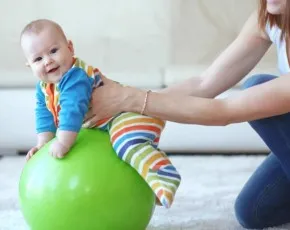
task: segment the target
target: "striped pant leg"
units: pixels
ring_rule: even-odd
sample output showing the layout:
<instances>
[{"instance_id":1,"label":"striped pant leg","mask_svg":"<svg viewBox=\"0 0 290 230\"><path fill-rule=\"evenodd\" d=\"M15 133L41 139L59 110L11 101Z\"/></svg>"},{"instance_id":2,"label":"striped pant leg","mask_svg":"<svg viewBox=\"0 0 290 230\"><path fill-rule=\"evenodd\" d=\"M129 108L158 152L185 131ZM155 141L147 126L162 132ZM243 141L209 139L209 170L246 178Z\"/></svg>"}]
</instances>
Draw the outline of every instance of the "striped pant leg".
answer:
<instances>
[{"instance_id":1,"label":"striped pant leg","mask_svg":"<svg viewBox=\"0 0 290 230\"><path fill-rule=\"evenodd\" d=\"M157 148L161 132L164 127L164 122L158 119L145 116L133 113L123 113L112 121L109 131L113 147L118 157L133 167L145 180L152 189L162 205L166 207L170 207L174 199L175 193L179 186L181 178L179 174L168 158L165 153Z\"/></svg>"},{"instance_id":2,"label":"striped pant leg","mask_svg":"<svg viewBox=\"0 0 290 230\"><path fill-rule=\"evenodd\" d=\"M109 129L110 124L111 122L114 118L112 117L110 118L108 118L97 121L96 124L94 124L93 128L102 129L100 130L108 131Z\"/></svg>"}]
</instances>

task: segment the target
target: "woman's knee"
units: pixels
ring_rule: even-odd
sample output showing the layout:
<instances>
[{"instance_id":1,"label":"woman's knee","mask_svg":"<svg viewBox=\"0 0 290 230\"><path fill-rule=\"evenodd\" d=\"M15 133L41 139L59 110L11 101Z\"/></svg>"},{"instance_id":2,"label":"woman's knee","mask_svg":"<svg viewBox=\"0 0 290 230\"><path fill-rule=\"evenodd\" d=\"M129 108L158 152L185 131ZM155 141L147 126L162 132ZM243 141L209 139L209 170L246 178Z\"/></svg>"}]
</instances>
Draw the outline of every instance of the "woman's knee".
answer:
<instances>
[{"instance_id":1,"label":"woman's knee","mask_svg":"<svg viewBox=\"0 0 290 230\"><path fill-rule=\"evenodd\" d=\"M245 228L250 229L259 228L258 220L257 218L255 209L256 209L252 201L250 201L247 197L242 194L240 194L237 198L235 202L235 207L234 205L235 213L236 217L241 226L242 226Z\"/></svg>"},{"instance_id":2,"label":"woman's knee","mask_svg":"<svg viewBox=\"0 0 290 230\"><path fill-rule=\"evenodd\" d=\"M253 86L261 84L274 79L278 77L273 75L267 74L257 74L255 75L254 75L249 78L243 83L242 88L244 89L249 88Z\"/></svg>"}]
</instances>

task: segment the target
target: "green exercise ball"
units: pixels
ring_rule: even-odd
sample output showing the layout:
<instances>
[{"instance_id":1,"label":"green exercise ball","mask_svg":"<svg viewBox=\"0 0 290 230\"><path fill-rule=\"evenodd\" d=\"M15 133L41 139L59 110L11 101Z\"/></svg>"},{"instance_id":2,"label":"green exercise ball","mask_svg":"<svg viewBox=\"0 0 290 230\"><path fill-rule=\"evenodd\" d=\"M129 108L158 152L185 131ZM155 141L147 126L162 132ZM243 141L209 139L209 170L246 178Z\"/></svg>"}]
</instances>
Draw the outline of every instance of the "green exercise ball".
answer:
<instances>
[{"instance_id":1,"label":"green exercise ball","mask_svg":"<svg viewBox=\"0 0 290 230\"><path fill-rule=\"evenodd\" d=\"M75 144L66 157L62 159L56 159L48 154L49 143L37 152L27 163L24 167L20 178L19 187L19 199L21 208L23 215L31 230L145 230L151 218L155 205L155 196L151 189L138 173L126 163L120 160L115 153L112 147L107 133L96 129L91 130L87 129L82 129L79 134Z\"/></svg>"}]
</instances>

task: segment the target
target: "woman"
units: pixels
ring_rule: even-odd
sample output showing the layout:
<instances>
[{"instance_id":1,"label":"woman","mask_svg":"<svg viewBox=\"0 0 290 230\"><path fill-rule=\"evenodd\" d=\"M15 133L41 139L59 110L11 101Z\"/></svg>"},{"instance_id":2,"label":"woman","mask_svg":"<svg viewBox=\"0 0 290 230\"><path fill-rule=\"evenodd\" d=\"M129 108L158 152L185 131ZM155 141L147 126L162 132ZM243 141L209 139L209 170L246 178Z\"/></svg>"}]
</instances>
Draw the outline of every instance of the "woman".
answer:
<instances>
[{"instance_id":1,"label":"woman","mask_svg":"<svg viewBox=\"0 0 290 230\"><path fill-rule=\"evenodd\" d=\"M259 10L250 16L239 35L233 42L213 63L200 77L194 77L174 86L168 88L158 93L148 92L128 87L123 87L105 78L105 85L94 92L93 99L93 111L97 114L87 122L87 126L102 118L124 111L136 112L176 122L205 125L226 125L234 123L248 121L253 128L261 137L271 150L270 154L251 177L242 190L237 199L235 205L236 216L241 225L247 228L262 228L275 226L290 222L290 90L290 69L289 65L290 55L290 0L260 0ZM278 55L278 61L281 77L277 77L270 75L257 75L247 80L244 86L245 90L232 97L221 99L212 99L233 86L249 73L264 55L273 42L279 50Z\"/></svg>"}]
</instances>

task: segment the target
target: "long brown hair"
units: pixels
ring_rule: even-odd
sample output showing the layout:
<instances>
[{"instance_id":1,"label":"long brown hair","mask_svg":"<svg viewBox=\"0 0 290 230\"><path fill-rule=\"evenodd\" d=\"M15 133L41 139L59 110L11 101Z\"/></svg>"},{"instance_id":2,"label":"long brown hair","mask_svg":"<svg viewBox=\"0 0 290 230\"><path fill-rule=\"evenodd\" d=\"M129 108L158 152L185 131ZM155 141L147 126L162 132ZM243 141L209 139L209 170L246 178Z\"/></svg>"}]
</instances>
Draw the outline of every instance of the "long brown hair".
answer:
<instances>
[{"instance_id":1,"label":"long brown hair","mask_svg":"<svg viewBox=\"0 0 290 230\"><path fill-rule=\"evenodd\" d=\"M288 42L289 37L290 33L290 0L286 0L286 6L285 11L283 14L279 15L273 15L267 12L267 4L266 0L259 0L259 5L258 22L259 26L263 31L268 21L270 25L271 26L278 26L281 30L281 40L284 39Z\"/></svg>"}]
</instances>

